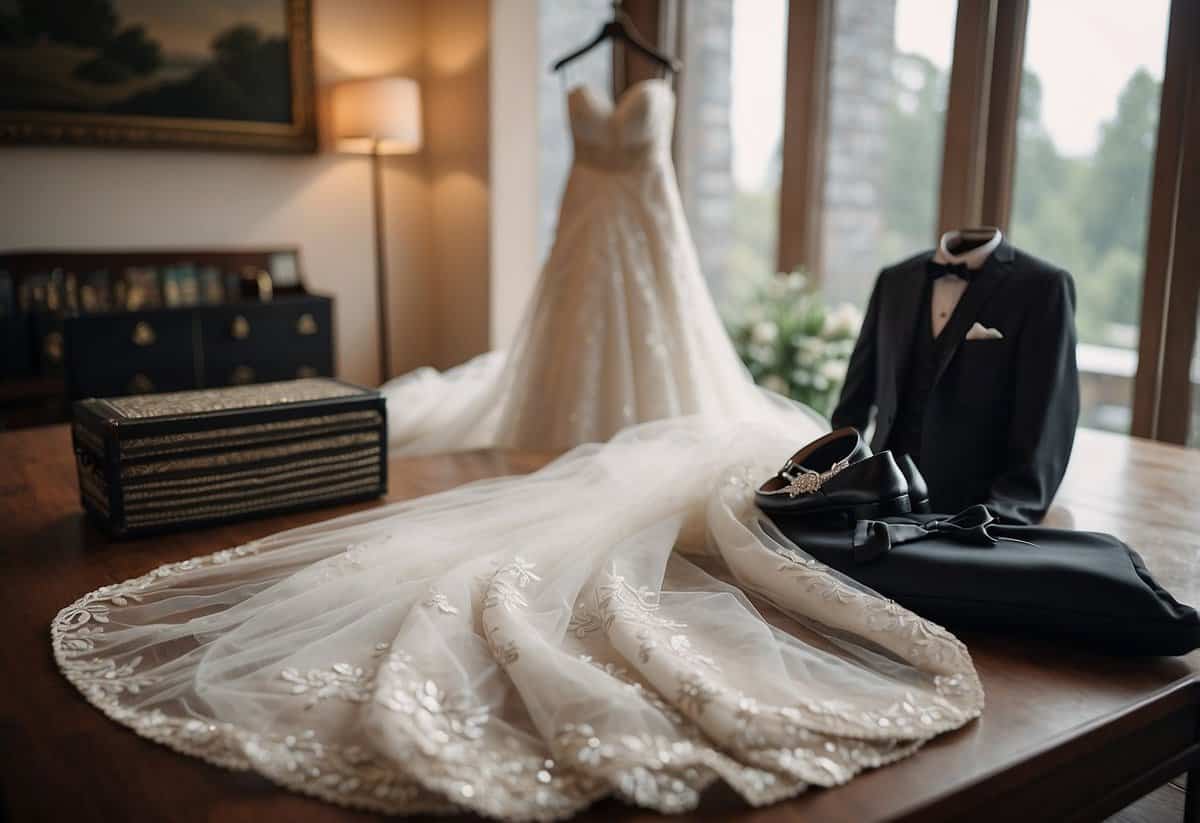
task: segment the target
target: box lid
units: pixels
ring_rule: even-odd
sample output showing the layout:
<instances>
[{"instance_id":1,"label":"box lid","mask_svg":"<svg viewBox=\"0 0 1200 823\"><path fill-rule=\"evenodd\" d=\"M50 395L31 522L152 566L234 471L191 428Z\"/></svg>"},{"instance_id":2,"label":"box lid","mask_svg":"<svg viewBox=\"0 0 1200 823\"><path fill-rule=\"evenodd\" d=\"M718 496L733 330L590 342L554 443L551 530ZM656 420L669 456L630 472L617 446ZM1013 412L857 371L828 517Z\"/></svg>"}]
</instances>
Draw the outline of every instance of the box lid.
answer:
<instances>
[{"instance_id":1,"label":"box lid","mask_svg":"<svg viewBox=\"0 0 1200 823\"><path fill-rule=\"evenodd\" d=\"M221 427L241 421L250 422L300 416L331 408L348 408L367 404L378 407L382 399L378 391L327 378L304 379L224 388L108 398L89 398L75 403L76 422L115 431L119 434L154 430L175 431Z\"/></svg>"}]
</instances>

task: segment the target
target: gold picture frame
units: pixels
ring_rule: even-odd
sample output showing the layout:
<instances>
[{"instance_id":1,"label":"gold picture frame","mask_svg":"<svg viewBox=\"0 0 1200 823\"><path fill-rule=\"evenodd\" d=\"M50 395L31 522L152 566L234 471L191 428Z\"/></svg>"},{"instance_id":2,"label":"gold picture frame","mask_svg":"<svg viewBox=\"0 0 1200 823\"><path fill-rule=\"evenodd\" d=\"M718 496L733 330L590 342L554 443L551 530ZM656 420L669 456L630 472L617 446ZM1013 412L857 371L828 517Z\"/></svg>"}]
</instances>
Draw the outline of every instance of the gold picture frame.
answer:
<instances>
[{"instance_id":1,"label":"gold picture frame","mask_svg":"<svg viewBox=\"0 0 1200 823\"><path fill-rule=\"evenodd\" d=\"M251 6L275 14L272 3L282 6L282 35L287 40L288 88L275 103L288 99L289 121L246 118L239 119L198 116L156 116L151 114L98 111L61 110L14 105L0 93L0 145L27 144L239 150L279 152L314 152L317 146L311 0L260 0ZM35 30L21 43L10 45L0 40L0 74L4 74L6 53L29 59L35 48L46 46L46 34ZM125 37L130 29L138 28L143 42L154 35L154 29L139 23L127 26L109 42ZM73 43L59 48L59 53L105 56L104 45L89 53ZM205 6L204 0L178 0L180 9L192 15ZM216 65L217 44L214 37L212 65ZM169 4L163 4L161 14L170 15ZM36 20L26 26L32 30L42 22ZM112 30L126 22L117 18Z\"/></svg>"}]
</instances>

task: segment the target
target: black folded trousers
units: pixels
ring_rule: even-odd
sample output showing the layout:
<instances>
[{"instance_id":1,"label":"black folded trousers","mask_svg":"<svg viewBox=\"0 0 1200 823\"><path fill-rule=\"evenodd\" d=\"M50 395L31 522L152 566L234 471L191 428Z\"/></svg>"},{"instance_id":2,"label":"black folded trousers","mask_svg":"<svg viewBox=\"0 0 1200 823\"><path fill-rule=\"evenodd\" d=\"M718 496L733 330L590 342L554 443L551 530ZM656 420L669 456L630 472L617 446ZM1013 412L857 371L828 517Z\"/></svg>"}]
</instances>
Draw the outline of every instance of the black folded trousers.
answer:
<instances>
[{"instance_id":1,"label":"black folded trousers","mask_svg":"<svg viewBox=\"0 0 1200 823\"><path fill-rule=\"evenodd\" d=\"M983 514L973 518L958 514L959 524L945 515L910 515L848 524L771 514L772 521L789 540L821 562L923 616L951 628L1057 637L1111 655L1182 655L1200 646L1200 618L1194 609L1177 601L1152 578L1140 556L1112 535L1032 526L997 526L982 508Z\"/></svg>"}]
</instances>

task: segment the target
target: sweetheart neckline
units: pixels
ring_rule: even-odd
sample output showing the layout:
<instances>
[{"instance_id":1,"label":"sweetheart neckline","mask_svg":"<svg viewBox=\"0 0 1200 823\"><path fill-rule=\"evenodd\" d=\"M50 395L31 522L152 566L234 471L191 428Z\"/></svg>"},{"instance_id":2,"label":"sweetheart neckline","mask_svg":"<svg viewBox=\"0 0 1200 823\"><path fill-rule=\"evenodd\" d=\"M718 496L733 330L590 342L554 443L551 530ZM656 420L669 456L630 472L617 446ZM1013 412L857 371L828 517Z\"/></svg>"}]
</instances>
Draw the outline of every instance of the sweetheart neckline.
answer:
<instances>
[{"instance_id":1,"label":"sweetheart neckline","mask_svg":"<svg viewBox=\"0 0 1200 823\"><path fill-rule=\"evenodd\" d=\"M577 96L585 97L595 109L604 109L600 113L605 114L610 117L615 117L622 109L628 101L634 97L636 92L655 85L664 85L669 92L673 91L667 81L661 78L648 78L637 82L625 89L616 101L600 97L594 90L592 86L585 84L578 84L569 89L567 93L568 99Z\"/></svg>"}]
</instances>

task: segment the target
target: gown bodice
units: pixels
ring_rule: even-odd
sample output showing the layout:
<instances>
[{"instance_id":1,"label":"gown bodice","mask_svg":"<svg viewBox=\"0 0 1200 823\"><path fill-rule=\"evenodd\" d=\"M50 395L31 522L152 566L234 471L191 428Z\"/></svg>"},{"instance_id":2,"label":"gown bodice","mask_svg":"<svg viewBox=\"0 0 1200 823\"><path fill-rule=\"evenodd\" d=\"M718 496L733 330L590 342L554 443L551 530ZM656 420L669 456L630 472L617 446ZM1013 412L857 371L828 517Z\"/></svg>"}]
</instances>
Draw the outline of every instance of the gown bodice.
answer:
<instances>
[{"instance_id":1,"label":"gown bodice","mask_svg":"<svg viewBox=\"0 0 1200 823\"><path fill-rule=\"evenodd\" d=\"M669 155L675 106L674 94L666 80L650 79L634 84L614 104L602 98L588 86L577 86L568 93L568 113L574 145L576 164L606 170L626 170L638 166L649 157Z\"/></svg>"}]
</instances>

